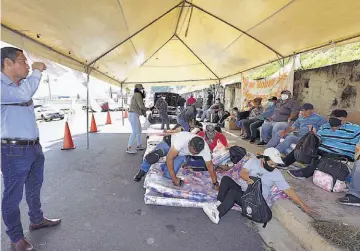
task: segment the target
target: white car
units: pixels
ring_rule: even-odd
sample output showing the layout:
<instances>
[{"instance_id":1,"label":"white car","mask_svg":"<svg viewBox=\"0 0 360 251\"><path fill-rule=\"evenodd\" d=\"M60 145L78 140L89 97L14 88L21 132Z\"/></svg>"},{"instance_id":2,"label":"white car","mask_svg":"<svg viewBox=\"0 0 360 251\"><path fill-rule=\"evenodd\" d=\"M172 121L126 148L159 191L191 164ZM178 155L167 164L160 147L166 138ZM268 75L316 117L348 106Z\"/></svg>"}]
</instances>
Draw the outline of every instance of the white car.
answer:
<instances>
[{"instance_id":1,"label":"white car","mask_svg":"<svg viewBox=\"0 0 360 251\"><path fill-rule=\"evenodd\" d=\"M64 119L64 112L60 110L57 110L51 107L44 106L40 106L35 108L35 114L36 120L51 121L55 119L59 119L60 120Z\"/></svg>"}]
</instances>

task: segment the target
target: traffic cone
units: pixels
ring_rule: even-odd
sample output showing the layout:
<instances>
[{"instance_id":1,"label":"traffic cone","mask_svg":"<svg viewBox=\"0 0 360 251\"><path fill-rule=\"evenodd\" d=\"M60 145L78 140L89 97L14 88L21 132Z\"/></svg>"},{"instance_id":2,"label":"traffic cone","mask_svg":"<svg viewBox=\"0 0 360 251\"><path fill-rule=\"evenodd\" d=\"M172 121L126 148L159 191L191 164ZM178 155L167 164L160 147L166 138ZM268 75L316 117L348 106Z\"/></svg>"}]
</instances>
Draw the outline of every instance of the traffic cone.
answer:
<instances>
[{"instance_id":1,"label":"traffic cone","mask_svg":"<svg viewBox=\"0 0 360 251\"><path fill-rule=\"evenodd\" d=\"M63 148L60 150L68 150L75 149L75 148L72 138L68 123L67 121L65 124L64 140L63 143Z\"/></svg>"},{"instance_id":2,"label":"traffic cone","mask_svg":"<svg viewBox=\"0 0 360 251\"><path fill-rule=\"evenodd\" d=\"M97 126L95 121L94 114L92 114L92 117L90 131L88 132L93 133L99 132L98 131Z\"/></svg>"},{"instance_id":3,"label":"traffic cone","mask_svg":"<svg viewBox=\"0 0 360 251\"><path fill-rule=\"evenodd\" d=\"M106 122L105 124L112 124L110 113L108 110Z\"/></svg>"},{"instance_id":4,"label":"traffic cone","mask_svg":"<svg viewBox=\"0 0 360 251\"><path fill-rule=\"evenodd\" d=\"M124 118L128 118L128 111L126 110L125 109Z\"/></svg>"}]
</instances>

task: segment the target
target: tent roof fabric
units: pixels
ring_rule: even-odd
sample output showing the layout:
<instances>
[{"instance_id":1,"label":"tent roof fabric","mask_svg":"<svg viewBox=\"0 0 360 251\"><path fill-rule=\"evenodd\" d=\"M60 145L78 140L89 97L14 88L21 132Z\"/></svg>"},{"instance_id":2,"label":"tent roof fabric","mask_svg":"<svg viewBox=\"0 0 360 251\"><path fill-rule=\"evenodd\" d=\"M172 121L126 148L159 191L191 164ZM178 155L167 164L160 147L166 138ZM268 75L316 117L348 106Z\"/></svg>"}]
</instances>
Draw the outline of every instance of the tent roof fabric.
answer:
<instances>
[{"instance_id":1,"label":"tent roof fabric","mask_svg":"<svg viewBox=\"0 0 360 251\"><path fill-rule=\"evenodd\" d=\"M347 41L358 41L360 37L360 1L356 0L279 0L275 1L253 0L194 0L190 1L170 0L85 0L46 1L42 0L2 0L2 22L1 26L2 40L42 57L49 59L82 72L89 71L91 75L112 84L129 83L167 84L172 85L184 83L203 84L211 84L218 83L229 77L275 60L313 49Z\"/></svg>"}]
</instances>

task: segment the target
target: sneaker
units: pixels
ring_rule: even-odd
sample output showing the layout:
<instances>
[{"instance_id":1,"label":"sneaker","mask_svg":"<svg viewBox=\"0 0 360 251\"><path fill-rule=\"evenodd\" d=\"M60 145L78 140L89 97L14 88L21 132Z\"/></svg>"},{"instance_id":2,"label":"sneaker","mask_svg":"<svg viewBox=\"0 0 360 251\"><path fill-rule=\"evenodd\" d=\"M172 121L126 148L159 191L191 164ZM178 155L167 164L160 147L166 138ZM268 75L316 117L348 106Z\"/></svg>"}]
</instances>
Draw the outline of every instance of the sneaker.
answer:
<instances>
[{"instance_id":1,"label":"sneaker","mask_svg":"<svg viewBox=\"0 0 360 251\"><path fill-rule=\"evenodd\" d=\"M254 144L256 139L252 137L251 136L250 143L253 144Z\"/></svg>"},{"instance_id":2,"label":"sneaker","mask_svg":"<svg viewBox=\"0 0 360 251\"><path fill-rule=\"evenodd\" d=\"M268 144L267 143L263 141L260 142L256 145L260 146L264 146Z\"/></svg>"},{"instance_id":3,"label":"sneaker","mask_svg":"<svg viewBox=\"0 0 360 251\"><path fill-rule=\"evenodd\" d=\"M141 151L146 149L146 148L140 145L136 147L136 150Z\"/></svg>"},{"instance_id":4,"label":"sneaker","mask_svg":"<svg viewBox=\"0 0 360 251\"><path fill-rule=\"evenodd\" d=\"M141 181L142 177L146 175L146 172L140 169L138 173L136 175L135 174L134 181L138 182Z\"/></svg>"},{"instance_id":5,"label":"sneaker","mask_svg":"<svg viewBox=\"0 0 360 251\"><path fill-rule=\"evenodd\" d=\"M345 197L344 197L337 199L337 202L340 204L353 206L357 206L360 207L360 198L357 197L351 194L346 194Z\"/></svg>"},{"instance_id":6,"label":"sneaker","mask_svg":"<svg viewBox=\"0 0 360 251\"><path fill-rule=\"evenodd\" d=\"M219 216L219 212L215 206L213 205L209 205L211 206L205 206L204 205L203 210L205 213L210 219L213 223L218 224L220 219Z\"/></svg>"},{"instance_id":7,"label":"sneaker","mask_svg":"<svg viewBox=\"0 0 360 251\"><path fill-rule=\"evenodd\" d=\"M130 154L136 154L137 152L137 150L132 148L127 148L126 152Z\"/></svg>"},{"instance_id":8,"label":"sneaker","mask_svg":"<svg viewBox=\"0 0 360 251\"><path fill-rule=\"evenodd\" d=\"M250 140L251 139L250 136L245 136L241 138L244 140Z\"/></svg>"},{"instance_id":9,"label":"sneaker","mask_svg":"<svg viewBox=\"0 0 360 251\"><path fill-rule=\"evenodd\" d=\"M303 176L302 170L288 170L287 173L291 176L296 179L300 179L301 180L306 178Z\"/></svg>"}]
</instances>

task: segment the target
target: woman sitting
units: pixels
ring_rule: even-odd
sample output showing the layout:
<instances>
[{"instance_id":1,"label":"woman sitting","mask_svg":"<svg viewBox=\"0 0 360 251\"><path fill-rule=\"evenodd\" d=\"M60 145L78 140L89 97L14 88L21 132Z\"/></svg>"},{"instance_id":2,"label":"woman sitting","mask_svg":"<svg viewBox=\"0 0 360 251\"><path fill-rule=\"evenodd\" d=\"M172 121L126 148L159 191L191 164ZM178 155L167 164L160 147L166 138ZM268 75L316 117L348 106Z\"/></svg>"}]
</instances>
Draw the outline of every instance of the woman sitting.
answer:
<instances>
[{"instance_id":1,"label":"woman sitting","mask_svg":"<svg viewBox=\"0 0 360 251\"><path fill-rule=\"evenodd\" d=\"M249 185L255 182L248 176L258 177L261 178L263 198L269 203L270 194L272 186L276 185L278 189L283 191L288 196L306 212L308 213L315 212L303 202L285 180L281 172L277 168L277 164L283 164L280 153L276 148L269 148L264 151L264 154L250 159L245 163L240 173L241 179L245 181ZM217 195L218 202L213 205L203 207L203 209L212 222L217 224L222 217L233 207L235 203L241 207L241 198L244 194L243 190L246 190L247 186L242 189L234 180L227 176L224 176L221 181L218 196Z\"/></svg>"}]
</instances>

